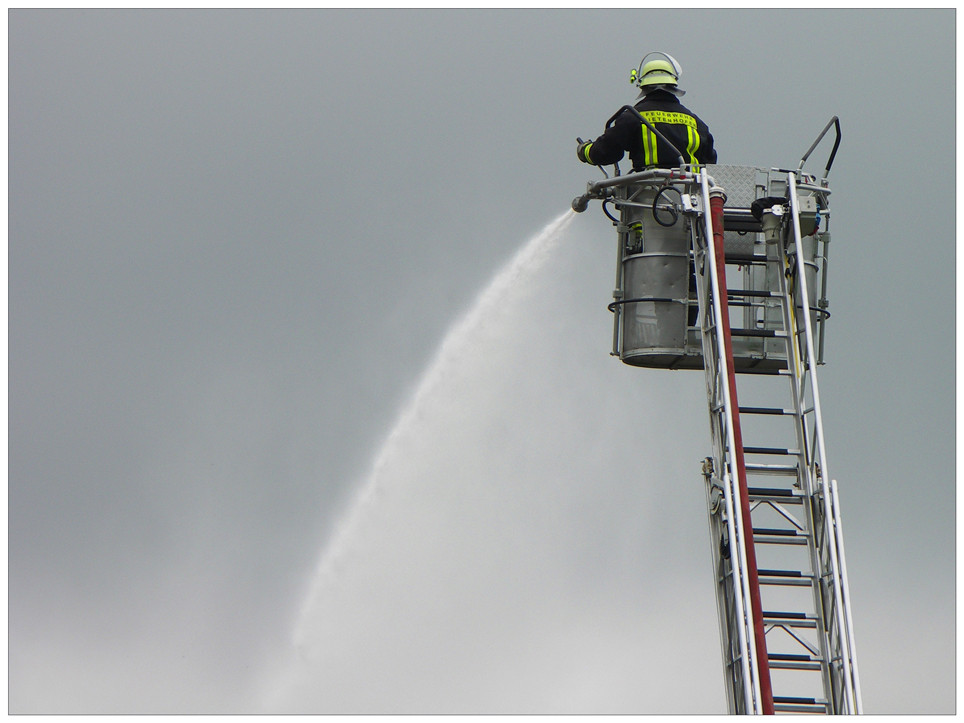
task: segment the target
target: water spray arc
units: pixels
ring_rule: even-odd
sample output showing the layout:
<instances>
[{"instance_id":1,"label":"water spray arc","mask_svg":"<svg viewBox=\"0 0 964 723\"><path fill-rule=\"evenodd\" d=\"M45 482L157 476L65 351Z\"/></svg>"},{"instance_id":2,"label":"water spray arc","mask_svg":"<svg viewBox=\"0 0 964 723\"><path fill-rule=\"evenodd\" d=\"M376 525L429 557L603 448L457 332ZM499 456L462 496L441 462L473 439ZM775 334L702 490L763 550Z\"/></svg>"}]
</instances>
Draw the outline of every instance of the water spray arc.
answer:
<instances>
[{"instance_id":1,"label":"water spray arc","mask_svg":"<svg viewBox=\"0 0 964 723\"><path fill-rule=\"evenodd\" d=\"M305 636L306 625L310 621L318 596L324 595L327 587L332 584L338 562L351 546L359 522L376 503L381 486L395 456L400 453L403 438L416 422L425 403L434 393L441 379L459 363L468 343L503 301L509 291L524 283L536 273L551 255L562 233L575 217L573 210L567 210L524 244L495 275L464 314L452 324L416 385L415 390L399 411L389 432L378 448L370 467L347 510L341 515L335 528L321 552L311 588L303 603L294 631L295 644L300 645Z\"/></svg>"},{"instance_id":2,"label":"water spray arc","mask_svg":"<svg viewBox=\"0 0 964 723\"><path fill-rule=\"evenodd\" d=\"M581 213L596 198L617 230L617 263L612 354L628 365L654 369L704 369L713 453L701 463L705 484L728 706L731 713L861 713L862 707L837 485L829 474L817 376L823 357L828 304L826 293L829 241L829 174L840 140L840 121L834 116L794 170L720 165L647 170L591 183L571 207ZM803 172L805 161L832 127L837 137L821 178Z\"/></svg>"}]
</instances>

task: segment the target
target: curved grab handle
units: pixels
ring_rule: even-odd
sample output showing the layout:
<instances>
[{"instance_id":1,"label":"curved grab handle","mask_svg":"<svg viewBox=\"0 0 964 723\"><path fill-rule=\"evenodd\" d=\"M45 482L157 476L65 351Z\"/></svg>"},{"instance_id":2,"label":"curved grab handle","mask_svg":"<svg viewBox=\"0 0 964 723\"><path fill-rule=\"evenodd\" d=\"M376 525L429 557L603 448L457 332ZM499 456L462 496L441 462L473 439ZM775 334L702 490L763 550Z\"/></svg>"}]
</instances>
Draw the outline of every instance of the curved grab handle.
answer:
<instances>
[{"instance_id":1,"label":"curved grab handle","mask_svg":"<svg viewBox=\"0 0 964 723\"><path fill-rule=\"evenodd\" d=\"M824 172L824 179L828 176L841 140L841 133L839 119L835 114L831 119L823 130L801 159L800 163L797 170L799 172L814 149L818 145L832 125L835 126L836 138Z\"/></svg>"}]
</instances>

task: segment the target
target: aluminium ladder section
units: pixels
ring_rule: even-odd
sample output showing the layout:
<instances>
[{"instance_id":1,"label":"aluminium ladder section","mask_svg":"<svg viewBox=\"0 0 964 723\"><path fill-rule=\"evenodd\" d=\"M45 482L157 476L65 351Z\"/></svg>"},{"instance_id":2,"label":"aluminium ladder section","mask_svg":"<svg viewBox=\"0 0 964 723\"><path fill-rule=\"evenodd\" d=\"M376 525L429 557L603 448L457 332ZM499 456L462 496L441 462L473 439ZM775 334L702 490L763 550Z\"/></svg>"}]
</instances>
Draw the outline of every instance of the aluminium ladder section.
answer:
<instances>
[{"instance_id":1,"label":"aluminium ladder section","mask_svg":"<svg viewBox=\"0 0 964 723\"><path fill-rule=\"evenodd\" d=\"M748 501L740 492L746 489L742 453L731 453L742 448L738 416L731 413L737 406L731 337L723 306L727 302L722 260L717 258L723 251L722 239L716 244L708 180L705 173L700 173L701 203L695 206L698 214L692 225L694 267L699 279L697 283L705 374L714 458L704 461L704 473L710 479L716 470L721 476L710 490L710 510L711 545L719 541L719 549L714 551L717 598L728 706L731 713L757 714L774 712L762 626L754 547L751 528L743 522L748 514Z\"/></svg>"},{"instance_id":2,"label":"aluminium ladder section","mask_svg":"<svg viewBox=\"0 0 964 723\"><path fill-rule=\"evenodd\" d=\"M704 171L700 180L701 200L692 229L713 454L704 464L728 707L734 713L792 712L855 713L862 712L836 484L828 478L816 375L812 317L807 286L797 269L805 269L795 174L787 173L790 215L779 243L769 244L764 263L778 267L779 291L733 290L734 306L746 320L746 300L780 313L782 328L729 329L725 265L713 242L709 180ZM730 349L733 335L749 334L781 340L786 346L787 368L766 374L741 374L741 388L755 395L751 404L739 405ZM759 430L749 423L750 435L765 434L767 446L743 445L740 418L760 423ZM770 447L780 418L790 445ZM763 461L775 455L783 457L783 465ZM770 312L763 325L772 327ZM760 622L765 632L760 641Z\"/></svg>"}]
</instances>

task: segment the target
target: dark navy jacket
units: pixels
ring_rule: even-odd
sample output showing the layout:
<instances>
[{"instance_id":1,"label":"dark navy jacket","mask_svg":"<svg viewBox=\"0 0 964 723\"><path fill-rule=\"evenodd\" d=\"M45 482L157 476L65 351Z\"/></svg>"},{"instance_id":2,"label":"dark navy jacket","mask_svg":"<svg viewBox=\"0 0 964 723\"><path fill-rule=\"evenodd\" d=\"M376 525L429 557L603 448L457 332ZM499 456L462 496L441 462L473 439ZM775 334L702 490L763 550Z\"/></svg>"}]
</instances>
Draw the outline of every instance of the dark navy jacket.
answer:
<instances>
[{"instance_id":1,"label":"dark navy jacket","mask_svg":"<svg viewBox=\"0 0 964 723\"><path fill-rule=\"evenodd\" d=\"M612 124L586 151L589 161L595 165L611 165L623 158L624 153L628 152L633 164L633 170L640 170L647 167L675 168L680 166L679 157L681 153L685 163L699 165L717 162L717 156L712 137L706 124L682 104L674 94L657 89L635 104L635 108L666 137L670 140L675 148L671 148L627 110L619 115Z\"/></svg>"}]
</instances>

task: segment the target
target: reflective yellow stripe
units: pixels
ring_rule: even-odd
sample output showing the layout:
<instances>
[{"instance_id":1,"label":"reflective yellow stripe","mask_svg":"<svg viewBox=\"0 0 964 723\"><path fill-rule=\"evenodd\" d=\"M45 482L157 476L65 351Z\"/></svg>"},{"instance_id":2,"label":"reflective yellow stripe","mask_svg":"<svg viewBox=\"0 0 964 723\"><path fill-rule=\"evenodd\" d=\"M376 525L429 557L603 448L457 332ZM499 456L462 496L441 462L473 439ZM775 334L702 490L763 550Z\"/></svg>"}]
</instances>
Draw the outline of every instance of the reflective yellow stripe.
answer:
<instances>
[{"instance_id":1,"label":"reflective yellow stripe","mask_svg":"<svg viewBox=\"0 0 964 723\"><path fill-rule=\"evenodd\" d=\"M652 124L660 123L682 125L687 127L687 145L686 152L689 157L689 162L697 169L699 168L696 155L700 146L700 139L697 122L694 117L684 113L654 110L647 110L640 114ZM658 164L657 151L657 137L643 124L642 129L644 150L645 154L644 161L645 165L649 166Z\"/></svg>"},{"instance_id":2,"label":"reflective yellow stripe","mask_svg":"<svg viewBox=\"0 0 964 723\"><path fill-rule=\"evenodd\" d=\"M583 154L586 162L592 164L590 157L590 150L593 144L589 143L584 147Z\"/></svg>"},{"instance_id":3,"label":"reflective yellow stripe","mask_svg":"<svg viewBox=\"0 0 964 723\"><path fill-rule=\"evenodd\" d=\"M647 128L644 127L644 144L646 147L646 165L656 165L658 162L657 146L658 140L654 133Z\"/></svg>"},{"instance_id":4,"label":"reflective yellow stripe","mask_svg":"<svg viewBox=\"0 0 964 723\"><path fill-rule=\"evenodd\" d=\"M694 166L694 170L698 170L699 166L696 154L700 146L700 137L695 127L687 126L687 133L688 137L687 148L687 152L689 155L691 164Z\"/></svg>"}]
</instances>

